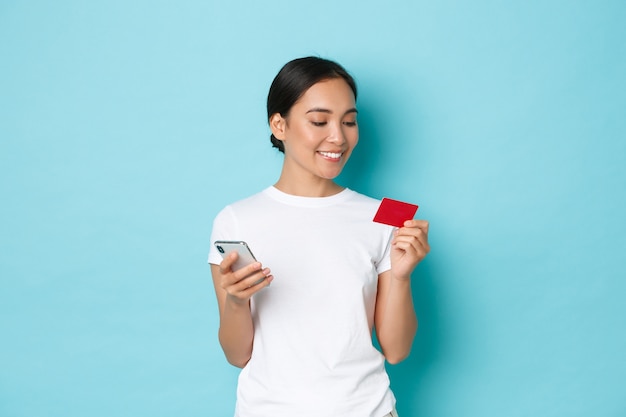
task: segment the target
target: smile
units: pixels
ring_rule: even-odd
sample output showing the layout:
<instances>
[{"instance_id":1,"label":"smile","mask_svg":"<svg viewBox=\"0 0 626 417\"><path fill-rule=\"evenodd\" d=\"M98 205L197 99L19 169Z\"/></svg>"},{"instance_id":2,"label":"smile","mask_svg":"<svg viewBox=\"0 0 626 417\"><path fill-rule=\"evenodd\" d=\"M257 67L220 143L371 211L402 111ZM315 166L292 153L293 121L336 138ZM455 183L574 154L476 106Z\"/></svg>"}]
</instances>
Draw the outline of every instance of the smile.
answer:
<instances>
[{"instance_id":1,"label":"smile","mask_svg":"<svg viewBox=\"0 0 626 417\"><path fill-rule=\"evenodd\" d=\"M343 154L343 152L339 153L330 152L318 151L319 154L326 158L331 159L340 159Z\"/></svg>"}]
</instances>

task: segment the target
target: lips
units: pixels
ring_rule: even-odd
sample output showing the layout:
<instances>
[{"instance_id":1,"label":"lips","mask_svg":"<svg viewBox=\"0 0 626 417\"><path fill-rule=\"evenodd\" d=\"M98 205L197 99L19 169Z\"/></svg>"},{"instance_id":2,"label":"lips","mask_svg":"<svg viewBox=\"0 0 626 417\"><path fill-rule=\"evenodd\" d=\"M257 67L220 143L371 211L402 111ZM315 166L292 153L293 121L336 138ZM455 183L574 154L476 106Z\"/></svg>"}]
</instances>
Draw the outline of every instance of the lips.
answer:
<instances>
[{"instance_id":1,"label":"lips","mask_svg":"<svg viewBox=\"0 0 626 417\"><path fill-rule=\"evenodd\" d=\"M324 157L328 159L331 159L336 160L340 159L343 154L343 152L334 152L318 151L319 154Z\"/></svg>"}]
</instances>

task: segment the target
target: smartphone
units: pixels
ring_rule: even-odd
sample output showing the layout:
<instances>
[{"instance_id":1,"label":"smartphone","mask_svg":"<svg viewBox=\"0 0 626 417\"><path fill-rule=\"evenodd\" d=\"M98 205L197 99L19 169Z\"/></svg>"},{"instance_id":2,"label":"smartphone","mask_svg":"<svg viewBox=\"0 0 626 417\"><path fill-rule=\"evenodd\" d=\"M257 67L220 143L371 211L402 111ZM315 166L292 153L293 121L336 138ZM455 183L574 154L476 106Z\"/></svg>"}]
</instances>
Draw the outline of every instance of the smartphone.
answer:
<instances>
[{"instance_id":1,"label":"smartphone","mask_svg":"<svg viewBox=\"0 0 626 417\"><path fill-rule=\"evenodd\" d=\"M238 256L237 261L232 265L232 270L235 271L257 261L246 242L242 241L215 241L214 244L221 255L224 258L233 252L237 252Z\"/></svg>"}]
</instances>

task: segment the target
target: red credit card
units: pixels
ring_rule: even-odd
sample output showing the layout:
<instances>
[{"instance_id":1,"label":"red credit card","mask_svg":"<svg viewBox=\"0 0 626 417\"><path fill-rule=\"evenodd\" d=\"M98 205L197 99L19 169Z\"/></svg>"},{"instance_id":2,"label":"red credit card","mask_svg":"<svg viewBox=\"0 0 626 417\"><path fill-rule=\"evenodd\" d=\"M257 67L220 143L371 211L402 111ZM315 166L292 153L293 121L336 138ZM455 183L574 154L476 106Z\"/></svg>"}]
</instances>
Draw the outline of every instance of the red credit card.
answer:
<instances>
[{"instance_id":1,"label":"red credit card","mask_svg":"<svg viewBox=\"0 0 626 417\"><path fill-rule=\"evenodd\" d=\"M373 220L375 222L381 223L397 227L403 227L405 221L412 219L418 209L418 206L413 204L403 202L387 198L383 198L381 203Z\"/></svg>"}]
</instances>

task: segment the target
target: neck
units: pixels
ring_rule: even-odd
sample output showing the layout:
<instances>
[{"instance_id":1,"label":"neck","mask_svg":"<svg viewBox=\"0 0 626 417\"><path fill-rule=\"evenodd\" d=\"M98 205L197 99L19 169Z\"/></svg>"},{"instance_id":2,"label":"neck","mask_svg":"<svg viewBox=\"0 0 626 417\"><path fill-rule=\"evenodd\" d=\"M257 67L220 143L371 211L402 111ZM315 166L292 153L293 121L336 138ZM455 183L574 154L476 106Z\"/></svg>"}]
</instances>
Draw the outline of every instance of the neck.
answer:
<instances>
[{"instance_id":1,"label":"neck","mask_svg":"<svg viewBox=\"0 0 626 417\"><path fill-rule=\"evenodd\" d=\"M302 178L298 179L290 178L281 174L281 176L274 186L282 192L292 195L304 197L328 197L339 193L345 189L330 179L323 179L318 177L306 179Z\"/></svg>"}]
</instances>

